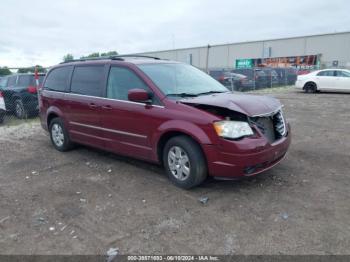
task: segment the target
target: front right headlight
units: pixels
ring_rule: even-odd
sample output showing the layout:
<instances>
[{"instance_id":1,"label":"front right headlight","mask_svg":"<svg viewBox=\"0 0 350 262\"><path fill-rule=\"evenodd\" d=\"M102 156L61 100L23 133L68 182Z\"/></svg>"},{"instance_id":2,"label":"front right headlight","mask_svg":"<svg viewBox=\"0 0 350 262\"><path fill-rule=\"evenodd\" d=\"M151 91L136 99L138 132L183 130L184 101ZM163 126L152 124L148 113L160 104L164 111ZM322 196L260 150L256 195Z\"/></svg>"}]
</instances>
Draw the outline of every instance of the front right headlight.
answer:
<instances>
[{"instance_id":1,"label":"front right headlight","mask_svg":"<svg viewBox=\"0 0 350 262\"><path fill-rule=\"evenodd\" d=\"M215 130L218 135L219 136L224 138L235 139L242 138L242 137L254 135L253 131L247 122L237 121L228 121L227 120L223 121L213 122L214 128Z\"/></svg>"}]
</instances>

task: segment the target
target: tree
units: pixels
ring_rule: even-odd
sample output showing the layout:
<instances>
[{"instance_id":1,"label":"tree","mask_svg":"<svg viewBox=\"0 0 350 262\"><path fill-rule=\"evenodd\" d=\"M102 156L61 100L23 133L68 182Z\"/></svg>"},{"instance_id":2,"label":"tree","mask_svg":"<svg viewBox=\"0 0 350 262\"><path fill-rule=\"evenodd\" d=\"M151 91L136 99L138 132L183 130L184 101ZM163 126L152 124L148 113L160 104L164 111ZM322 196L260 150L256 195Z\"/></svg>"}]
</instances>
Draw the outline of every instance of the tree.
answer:
<instances>
[{"instance_id":1,"label":"tree","mask_svg":"<svg viewBox=\"0 0 350 262\"><path fill-rule=\"evenodd\" d=\"M35 68L37 68L38 72L41 73L45 73L46 71L47 70L43 67L39 65L34 66L25 68L22 68L18 69L17 73L33 73L35 72Z\"/></svg>"},{"instance_id":2,"label":"tree","mask_svg":"<svg viewBox=\"0 0 350 262\"><path fill-rule=\"evenodd\" d=\"M90 54L86 56L82 56L81 59L92 58L107 57L111 56L118 55L118 52L116 51L110 51L108 52L103 53L95 52Z\"/></svg>"},{"instance_id":3,"label":"tree","mask_svg":"<svg viewBox=\"0 0 350 262\"><path fill-rule=\"evenodd\" d=\"M110 52L102 53L101 52L101 57L108 56L106 57L111 56L118 55L118 52L114 51L108 51Z\"/></svg>"},{"instance_id":4,"label":"tree","mask_svg":"<svg viewBox=\"0 0 350 262\"><path fill-rule=\"evenodd\" d=\"M66 62L72 60L74 60L74 56L71 54L67 54L63 57L63 61Z\"/></svg>"},{"instance_id":5,"label":"tree","mask_svg":"<svg viewBox=\"0 0 350 262\"><path fill-rule=\"evenodd\" d=\"M11 71L6 67L0 67L0 76L4 76L12 74L11 73Z\"/></svg>"},{"instance_id":6,"label":"tree","mask_svg":"<svg viewBox=\"0 0 350 262\"><path fill-rule=\"evenodd\" d=\"M100 57L100 56L99 52L94 52L96 53L92 53L86 56L82 56L81 59L90 58L96 58Z\"/></svg>"}]
</instances>

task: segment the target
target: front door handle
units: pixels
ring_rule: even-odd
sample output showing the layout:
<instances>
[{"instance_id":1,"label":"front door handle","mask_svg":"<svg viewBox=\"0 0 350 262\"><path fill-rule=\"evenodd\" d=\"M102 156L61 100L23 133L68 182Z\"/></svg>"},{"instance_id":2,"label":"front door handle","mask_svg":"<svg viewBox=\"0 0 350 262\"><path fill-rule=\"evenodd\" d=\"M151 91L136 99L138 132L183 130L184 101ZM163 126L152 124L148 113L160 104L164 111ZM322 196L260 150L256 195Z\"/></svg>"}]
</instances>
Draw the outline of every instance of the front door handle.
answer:
<instances>
[{"instance_id":1,"label":"front door handle","mask_svg":"<svg viewBox=\"0 0 350 262\"><path fill-rule=\"evenodd\" d=\"M89 107L92 109L95 109L99 107L94 103L89 103Z\"/></svg>"},{"instance_id":2,"label":"front door handle","mask_svg":"<svg viewBox=\"0 0 350 262\"><path fill-rule=\"evenodd\" d=\"M106 106L102 106L102 109L108 110L112 110L112 106L108 105L104 105Z\"/></svg>"}]
</instances>

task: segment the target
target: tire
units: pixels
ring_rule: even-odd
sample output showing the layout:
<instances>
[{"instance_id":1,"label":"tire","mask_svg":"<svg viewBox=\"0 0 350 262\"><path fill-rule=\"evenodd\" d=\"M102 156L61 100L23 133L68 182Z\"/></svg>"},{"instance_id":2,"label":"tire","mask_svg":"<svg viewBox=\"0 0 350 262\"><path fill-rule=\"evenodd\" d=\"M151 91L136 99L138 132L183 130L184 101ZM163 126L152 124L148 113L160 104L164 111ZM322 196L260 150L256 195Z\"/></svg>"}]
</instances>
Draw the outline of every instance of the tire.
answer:
<instances>
[{"instance_id":1,"label":"tire","mask_svg":"<svg viewBox=\"0 0 350 262\"><path fill-rule=\"evenodd\" d=\"M28 118L28 113L24 106L23 101L21 99L17 99L14 104L15 116L19 119L23 119Z\"/></svg>"},{"instance_id":2,"label":"tire","mask_svg":"<svg viewBox=\"0 0 350 262\"><path fill-rule=\"evenodd\" d=\"M207 175L207 166L205 158L201 149L199 145L194 141L190 138L186 136L177 136L170 139L166 144L163 151L163 161L165 170L168 176L172 183L181 188L185 189L189 189L196 186L200 184L206 179Z\"/></svg>"},{"instance_id":3,"label":"tire","mask_svg":"<svg viewBox=\"0 0 350 262\"><path fill-rule=\"evenodd\" d=\"M311 82L309 83L307 83L304 88L305 93L316 93L317 91L317 85L315 83Z\"/></svg>"},{"instance_id":4,"label":"tire","mask_svg":"<svg viewBox=\"0 0 350 262\"><path fill-rule=\"evenodd\" d=\"M67 131L61 118L55 118L53 119L52 119L49 125L49 128L50 138L53 145L58 151L64 152L69 150L73 148L73 144L70 139Z\"/></svg>"}]
</instances>

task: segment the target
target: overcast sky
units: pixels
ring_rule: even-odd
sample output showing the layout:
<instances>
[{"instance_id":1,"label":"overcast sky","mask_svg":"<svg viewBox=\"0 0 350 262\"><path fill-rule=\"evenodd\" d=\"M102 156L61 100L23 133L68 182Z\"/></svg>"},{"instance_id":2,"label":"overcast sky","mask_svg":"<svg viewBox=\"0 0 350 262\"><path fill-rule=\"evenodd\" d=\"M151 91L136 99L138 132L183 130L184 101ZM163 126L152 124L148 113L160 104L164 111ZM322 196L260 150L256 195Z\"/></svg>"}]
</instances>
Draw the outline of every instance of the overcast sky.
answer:
<instances>
[{"instance_id":1,"label":"overcast sky","mask_svg":"<svg viewBox=\"0 0 350 262\"><path fill-rule=\"evenodd\" d=\"M115 0L82 1L66 0L34 0L26 1L0 0L1 13L0 18L0 66L29 66L37 64L48 66L61 62L64 55L71 52L76 58L94 52L103 52L113 50L123 54L177 48L234 42L313 34L345 31L350 30L350 0L344 0L262 0L125 0L121 1Z\"/></svg>"}]
</instances>

